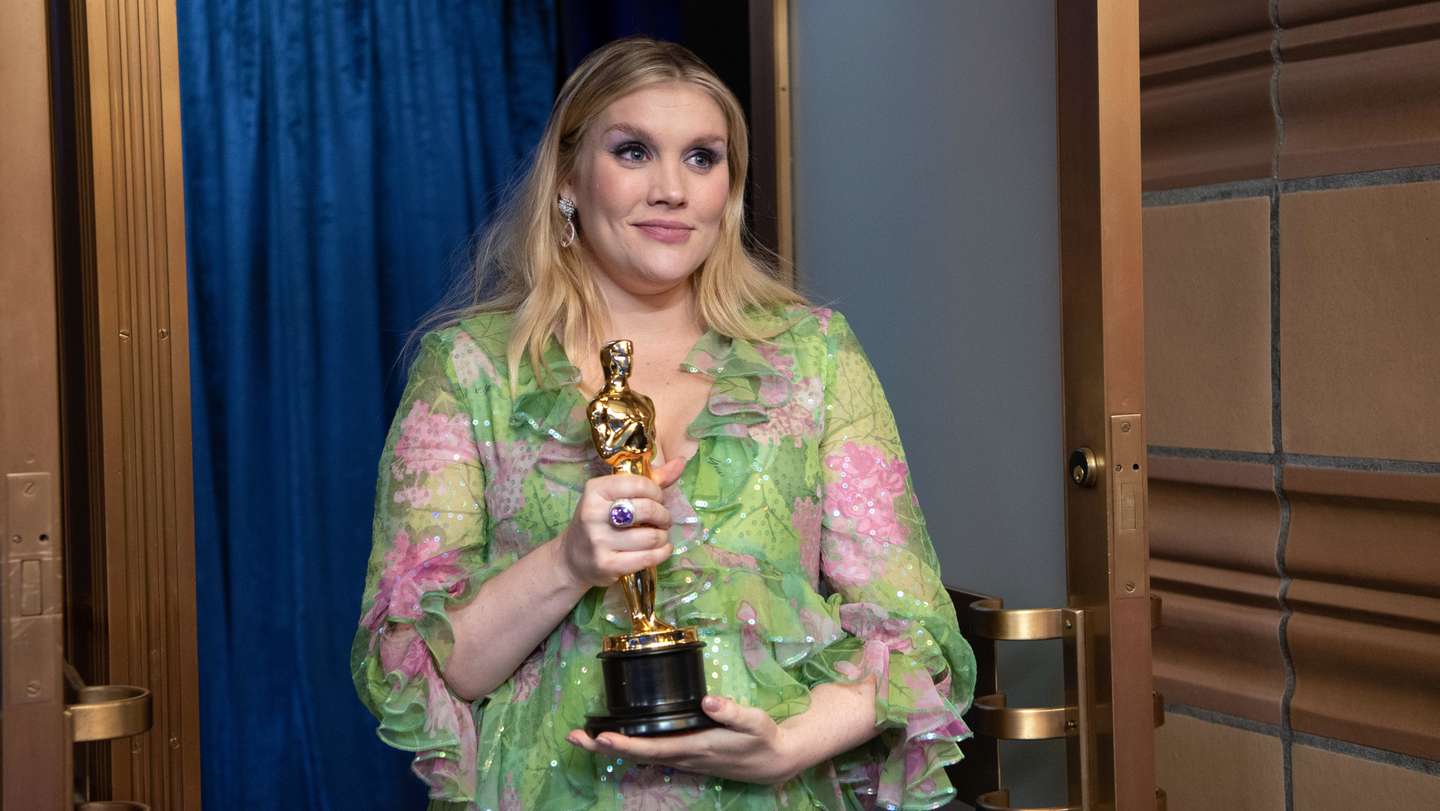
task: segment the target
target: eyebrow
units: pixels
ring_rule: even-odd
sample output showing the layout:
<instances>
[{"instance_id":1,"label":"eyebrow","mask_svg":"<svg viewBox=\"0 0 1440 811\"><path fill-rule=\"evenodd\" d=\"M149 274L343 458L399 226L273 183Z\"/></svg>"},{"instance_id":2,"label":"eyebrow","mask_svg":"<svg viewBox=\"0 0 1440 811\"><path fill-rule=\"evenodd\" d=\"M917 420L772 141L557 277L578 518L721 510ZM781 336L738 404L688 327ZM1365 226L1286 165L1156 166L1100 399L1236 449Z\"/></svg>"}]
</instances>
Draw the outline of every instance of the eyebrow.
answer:
<instances>
[{"instance_id":1,"label":"eyebrow","mask_svg":"<svg viewBox=\"0 0 1440 811\"><path fill-rule=\"evenodd\" d=\"M656 139L641 127L629 123L621 122L608 127L606 132L616 131L638 140L653 143ZM711 135L700 136L692 140L691 145L704 145L724 149L727 145L726 138L722 135Z\"/></svg>"}]
</instances>

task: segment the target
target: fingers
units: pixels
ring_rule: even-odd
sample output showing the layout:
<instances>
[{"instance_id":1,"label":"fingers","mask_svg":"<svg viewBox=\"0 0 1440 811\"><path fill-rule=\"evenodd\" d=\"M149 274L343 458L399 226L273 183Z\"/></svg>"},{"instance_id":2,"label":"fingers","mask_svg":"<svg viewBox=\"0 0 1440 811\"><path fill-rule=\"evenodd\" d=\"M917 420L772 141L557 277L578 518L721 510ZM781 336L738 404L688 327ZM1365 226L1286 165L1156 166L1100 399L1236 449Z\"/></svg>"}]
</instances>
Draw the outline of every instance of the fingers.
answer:
<instances>
[{"instance_id":1,"label":"fingers","mask_svg":"<svg viewBox=\"0 0 1440 811\"><path fill-rule=\"evenodd\" d=\"M635 552L629 552L615 553L610 566L617 573L616 577L634 573L650 567L659 565L671 556L673 552L673 546L668 543L655 549Z\"/></svg>"},{"instance_id":2,"label":"fingers","mask_svg":"<svg viewBox=\"0 0 1440 811\"><path fill-rule=\"evenodd\" d=\"M686 466L687 459L677 459L669 461L651 470L651 479L661 488L667 488L680 478Z\"/></svg>"},{"instance_id":3,"label":"fingers","mask_svg":"<svg viewBox=\"0 0 1440 811\"><path fill-rule=\"evenodd\" d=\"M759 709L743 706L730 699L718 696L707 696L702 702L702 708L708 716L719 723L736 731L754 735L766 735L775 724L768 714Z\"/></svg>"},{"instance_id":4,"label":"fingers","mask_svg":"<svg viewBox=\"0 0 1440 811\"><path fill-rule=\"evenodd\" d=\"M646 498L630 500L634 514L634 519L630 528L617 528L622 534L632 529L645 526L660 528L668 531L673 523L673 519L668 509L658 502ZM605 504L604 509L604 521L609 524L609 512L610 504Z\"/></svg>"},{"instance_id":5,"label":"fingers","mask_svg":"<svg viewBox=\"0 0 1440 811\"><path fill-rule=\"evenodd\" d=\"M635 526L631 528L620 530L612 530L601 540L604 546L616 552L637 552L657 549L668 542L669 532L665 529L650 527Z\"/></svg>"},{"instance_id":6,"label":"fingers","mask_svg":"<svg viewBox=\"0 0 1440 811\"><path fill-rule=\"evenodd\" d=\"M657 764L674 764L695 750L695 744L691 737L697 733L646 738L631 737L612 732L604 732L593 739L582 730L574 730L567 737L567 741L589 752L611 756L622 756L632 758L639 762Z\"/></svg>"},{"instance_id":7,"label":"fingers","mask_svg":"<svg viewBox=\"0 0 1440 811\"><path fill-rule=\"evenodd\" d=\"M623 498L638 499L648 499L658 503L664 500L660 485L650 478L623 473L617 473L591 479L587 484L587 493L593 493L594 497L607 503Z\"/></svg>"},{"instance_id":8,"label":"fingers","mask_svg":"<svg viewBox=\"0 0 1440 811\"><path fill-rule=\"evenodd\" d=\"M586 491L580 506L581 519L596 524L609 524L609 512L614 503L621 499L629 499L634 513L632 527L649 526L667 529L674 523L669 511L663 504L663 497L659 485L647 478L625 474L616 474L591 480L586 486Z\"/></svg>"}]
</instances>

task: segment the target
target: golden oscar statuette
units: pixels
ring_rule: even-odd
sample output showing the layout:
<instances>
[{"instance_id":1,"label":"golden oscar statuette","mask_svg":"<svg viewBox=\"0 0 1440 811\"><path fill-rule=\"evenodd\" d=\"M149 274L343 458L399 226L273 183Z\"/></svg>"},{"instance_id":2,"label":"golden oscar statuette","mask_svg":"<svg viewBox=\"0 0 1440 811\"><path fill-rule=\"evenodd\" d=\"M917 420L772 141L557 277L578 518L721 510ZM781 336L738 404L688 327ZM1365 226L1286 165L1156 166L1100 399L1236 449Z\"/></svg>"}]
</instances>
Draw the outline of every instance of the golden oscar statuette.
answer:
<instances>
[{"instance_id":1,"label":"golden oscar statuette","mask_svg":"<svg viewBox=\"0 0 1440 811\"><path fill-rule=\"evenodd\" d=\"M705 692L702 647L695 628L670 626L655 617L656 569L652 567L621 577L620 584L630 613L631 633L604 638L600 655L605 688L607 714L587 716L586 730L592 737L608 730L631 736L648 736L698 729L716 725L700 708ZM633 345L628 339L608 342L599 354L606 381L587 409L594 445L601 459L616 472L648 477L655 450L655 409L652 401L627 385L633 361ZM625 506L612 506L612 519L634 520Z\"/></svg>"}]
</instances>

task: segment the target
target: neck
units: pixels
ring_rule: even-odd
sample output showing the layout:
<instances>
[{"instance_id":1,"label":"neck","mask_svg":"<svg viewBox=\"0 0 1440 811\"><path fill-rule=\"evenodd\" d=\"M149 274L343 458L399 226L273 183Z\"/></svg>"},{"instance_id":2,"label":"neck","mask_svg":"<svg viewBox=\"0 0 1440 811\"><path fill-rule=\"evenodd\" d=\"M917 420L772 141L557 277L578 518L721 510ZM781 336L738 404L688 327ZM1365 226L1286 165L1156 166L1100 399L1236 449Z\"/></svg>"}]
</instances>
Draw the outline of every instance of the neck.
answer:
<instances>
[{"instance_id":1,"label":"neck","mask_svg":"<svg viewBox=\"0 0 1440 811\"><path fill-rule=\"evenodd\" d=\"M692 288L687 279L665 290L638 293L616 285L604 272L595 273L596 283L604 295L608 321L606 337L635 339L642 345L653 345L657 337L665 336L672 339L679 336L697 339L701 331Z\"/></svg>"}]
</instances>

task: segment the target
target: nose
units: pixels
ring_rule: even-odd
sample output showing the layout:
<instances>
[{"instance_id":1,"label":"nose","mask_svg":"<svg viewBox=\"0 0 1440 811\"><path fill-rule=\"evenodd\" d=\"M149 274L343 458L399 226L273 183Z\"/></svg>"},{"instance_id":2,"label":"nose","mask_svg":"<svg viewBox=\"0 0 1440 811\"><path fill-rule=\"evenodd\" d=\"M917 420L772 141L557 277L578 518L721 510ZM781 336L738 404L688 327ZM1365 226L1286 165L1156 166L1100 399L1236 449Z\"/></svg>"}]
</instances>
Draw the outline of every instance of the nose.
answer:
<instances>
[{"instance_id":1,"label":"nose","mask_svg":"<svg viewBox=\"0 0 1440 811\"><path fill-rule=\"evenodd\" d=\"M685 174L682 167L664 162L657 161L653 166L649 201L650 205L661 205L673 208L683 207L686 201Z\"/></svg>"}]
</instances>

